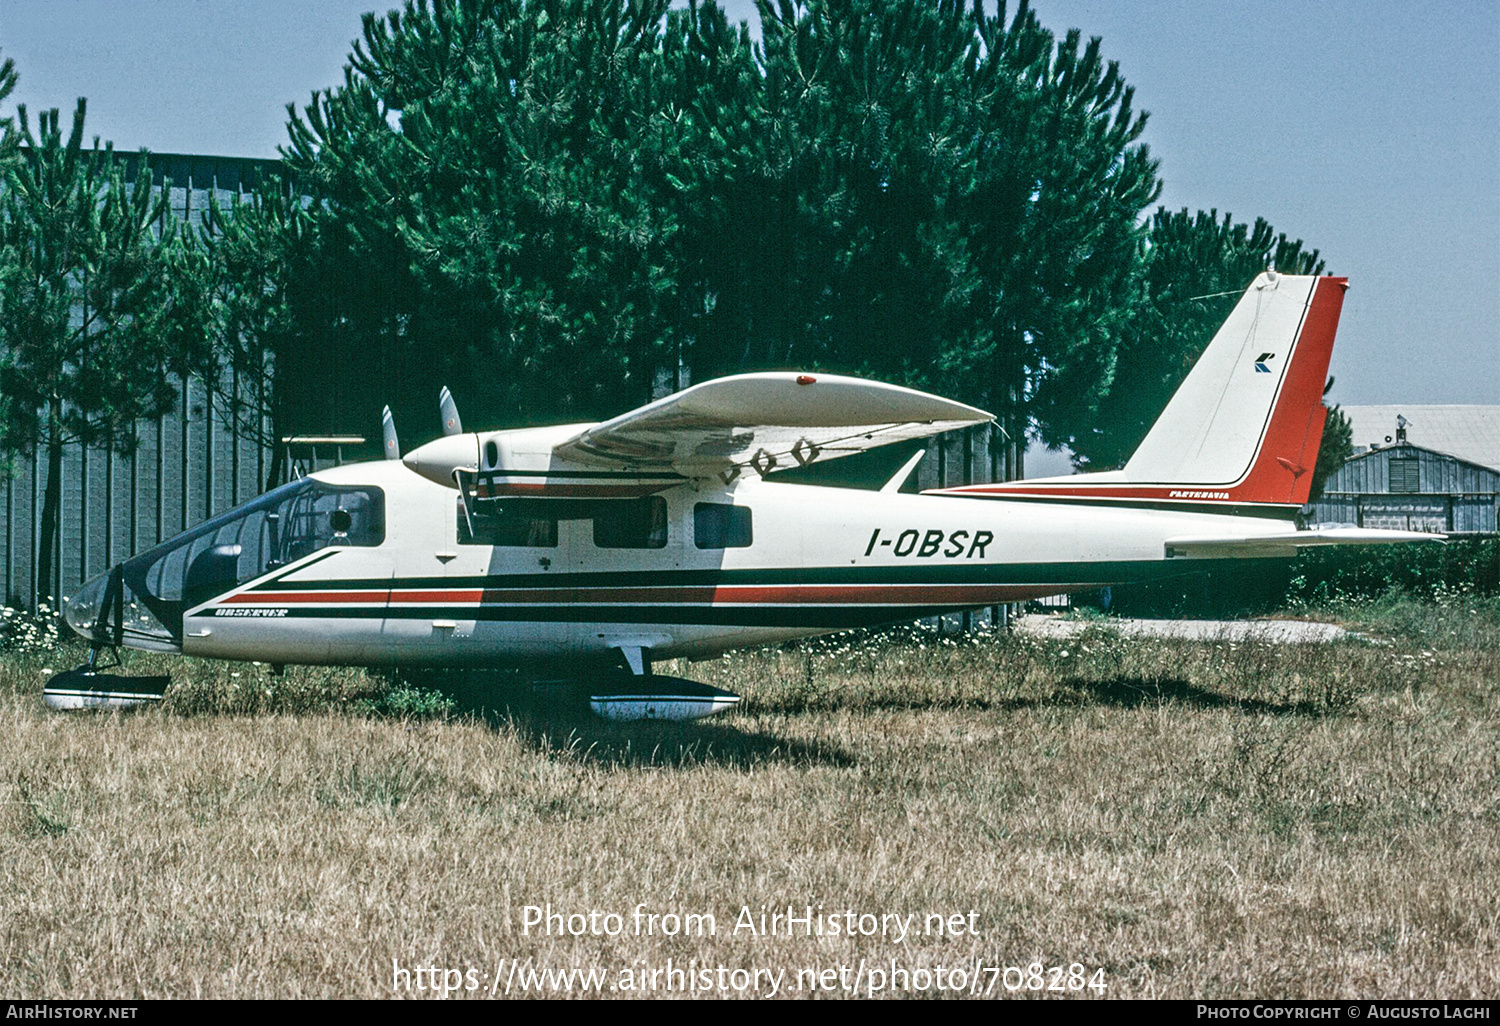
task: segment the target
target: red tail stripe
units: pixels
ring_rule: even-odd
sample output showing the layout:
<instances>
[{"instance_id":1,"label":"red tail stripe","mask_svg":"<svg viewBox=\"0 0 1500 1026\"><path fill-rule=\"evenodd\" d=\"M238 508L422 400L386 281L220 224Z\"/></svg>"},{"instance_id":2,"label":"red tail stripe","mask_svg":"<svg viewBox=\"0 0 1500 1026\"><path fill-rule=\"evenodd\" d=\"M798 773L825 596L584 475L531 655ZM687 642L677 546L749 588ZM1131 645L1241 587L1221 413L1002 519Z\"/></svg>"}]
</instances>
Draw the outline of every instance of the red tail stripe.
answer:
<instances>
[{"instance_id":1,"label":"red tail stripe","mask_svg":"<svg viewBox=\"0 0 1500 1026\"><path fill-rule=\"evenodd\" d=\"M1297 474L1277 461L1280 456L1296 466L1310 469L1315 464L1325 413L1321 400L1348 279L1323 277L1316 282L1315 289L1293 357L1255 462L1244 480L1233 491L1237 501L1302 505L1310 495L1311 473Z\"/></svg>"}]
</instances>

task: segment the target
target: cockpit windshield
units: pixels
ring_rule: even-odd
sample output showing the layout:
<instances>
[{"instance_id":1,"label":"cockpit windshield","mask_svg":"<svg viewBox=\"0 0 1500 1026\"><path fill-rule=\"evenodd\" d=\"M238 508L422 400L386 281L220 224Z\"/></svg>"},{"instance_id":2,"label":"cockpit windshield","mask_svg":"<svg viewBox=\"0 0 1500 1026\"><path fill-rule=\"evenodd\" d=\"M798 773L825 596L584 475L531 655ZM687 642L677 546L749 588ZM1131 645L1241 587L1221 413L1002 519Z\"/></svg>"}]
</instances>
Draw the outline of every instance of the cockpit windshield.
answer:
<instances>
[{"instance_id":1,"label":"cockpit windshield","mask_svg":"<svg viewBox=\"0 0 1500 1026\"><path fill-rule=\"evenodd\" d=\"M332 545L379 546L385 538L384 492L372 486L337 486L307 477L280 487L177 536L123 563L115 585L124 589L112 598L120 610L113 613L133 645L174 650L180 647L184 611L248 581ZM81 635L94 641L101 612L111 609L107 594L114 572L94 578L68 600L65 610L68 623Z\"/></svg>"}]
</instances>

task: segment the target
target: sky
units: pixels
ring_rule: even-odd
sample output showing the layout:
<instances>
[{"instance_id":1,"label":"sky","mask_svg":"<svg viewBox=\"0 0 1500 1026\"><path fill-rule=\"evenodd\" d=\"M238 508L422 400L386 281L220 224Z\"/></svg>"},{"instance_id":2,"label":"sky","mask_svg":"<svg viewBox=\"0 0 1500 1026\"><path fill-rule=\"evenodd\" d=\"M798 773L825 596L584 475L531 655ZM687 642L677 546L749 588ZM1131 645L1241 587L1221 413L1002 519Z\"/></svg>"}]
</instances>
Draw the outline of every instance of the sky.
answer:
<instances>
[{"instance_id":1,"label":"sky","mask_svg":"<svg viewBox=\"0 0 1500 1026\"><path fill-rule=\"evenodd\" d=\"M1258 217L1322 252L1328 271L1352 279L1332 360L1333 401L1351 405L1386 403L1500 403L1500 5L1486 0L1256 0L1032 0L1041 22L1060 34L1072 26L1103 38L1103 51L1136 89L1136 107L1151 112L1144 139L1160 162L1163 206L1228 212L1249 223ZM392 5L354 0L0 0L0 54L15 59L21 78L8 106L72 109L78 96L88 96L88 130L124 149L272 157L286 140L286 105L339 82L363 11ZM728 0L730 18L755 22L752 0Z\"/></svg>"}]
</instances>

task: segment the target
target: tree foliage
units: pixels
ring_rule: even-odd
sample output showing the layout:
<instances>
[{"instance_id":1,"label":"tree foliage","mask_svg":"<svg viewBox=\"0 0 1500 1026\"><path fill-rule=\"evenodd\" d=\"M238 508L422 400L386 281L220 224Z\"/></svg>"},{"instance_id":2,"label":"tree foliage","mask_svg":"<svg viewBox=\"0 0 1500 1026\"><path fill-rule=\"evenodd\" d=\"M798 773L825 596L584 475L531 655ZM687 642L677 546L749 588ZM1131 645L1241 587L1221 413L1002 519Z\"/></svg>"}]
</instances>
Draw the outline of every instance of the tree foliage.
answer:
<instances>
[{"instance_id":1,"label":"tree foliage","mask_svg":"<svg viewBox=\"0 0 1500 1026\"><path fill-rule=\"evenodd\" d=\"M0 103L4 102L13 93L19 78L13 58L6 58L0 65ZM14 152L17 142L14 132L14 120L8 117L0 120L0 142L3 142L4 149L3 154L7 159L14 156Z\"/></svg>"},{"instance_id":2,"label":"tree foliage","mask_svg":"<svg viewBox=\"0 0 1500 1026\"><path fill-rule=\"evenodd\" d=\"M437 381L448 380L490 421L611 414L647 399L688 365L699 378L753 368L803 366L863 372L1019 411L1024 400L1045 424L1094 407L1112 365L1117 325L1133 291L1139 214L1156 196L1155 162L1137 140L1145 122L1116 66L1075 32L1055 40L1023 2L1010 18L951 0L894 6L863 0L759 3L760 44L711 2L669 11L663 0L410 0L402 11L366 19L343 83L292 114L288 164L314 194L324 280L336 282L337 310L307 310L369 361L377 390L428 409ZM381 398L373 387L365 402L372 418Z\"/></svg>"},{"instance_id":3,"label":"tree foliage","mask_svg":"<svg viewBox=\"0 0 1500 1026\"><path fill-rule=\"evenodd\" d=\"M0 413L0 448L10 452L46 452L49 476L42 510L38 576L44 594L49 589L64 444L109 445L125 454L134 448L133 423L171 410L177 398L176 378L202 360L201 335L179 302L170 268L180 240L166 205L166 191L154 192L147 173L131 184L111 147L84 146L85 102L80 99L66 135L56 109L41 114L34 133L25 106L18 107L20 156L6 163L0 206Z\"/></svg>"},{"instance_id":4,"label":"tree foliage","mask_svg":"<svg viewBox=\"0 0 1500 1026\"><path fill-rule=\"evenodd\" d=\"M1353 454L1352 423L1337 404L1329 407L1313 473L1309 501L1314 502L1321 497L1328 478L1344 464ZM1330 375L1324 395L1332 389L1335 380Z\"/></svg>"},{"instance_id":5,"label":"tree foliage","mask_svg":"<svg viewBox=\"0 0 1500 1026\"><path fill-rule=\"evenodd\" d=\"M448 380L477 400L482 415L507 418L601 413L648 398L655 352L673 343L667 311L676 301L668 242L675 229L663 212L666 167L642 133L661 55L657 38L666 3L482 3L461 1L408 7L383 19L368 17L343 87L318 95L302 115L292 114L288 163L320 201L314 211L326 279L337 283L335 352L349 346L365 355L377 381L398 403L420 401L426 423L438 382Z\"/></svg>"},{"instance_id":6,"label":"tree foliage","mask_svg":"<svg viewBox=\"0 0 1500 1026\"><path fill-rule=\"evenodd\" d=\"M290 433L293 405L321 408L338 394L320 390L338 385L337 367L308 379L299 369L293 354L304 352L302 367L313 367L332 327L327 311L332 309L331 284L319 276L318 241L312 214L289 181L271 174L259 181L253 191L224 208L213 200L193 245L184 247L183 273L178 287L193 289L202 296L204 325L213 349L204 375L219 409L239 436L274 453L267 488L279 480L283 452L276 439Z\"/></svg>"}]
</instances>

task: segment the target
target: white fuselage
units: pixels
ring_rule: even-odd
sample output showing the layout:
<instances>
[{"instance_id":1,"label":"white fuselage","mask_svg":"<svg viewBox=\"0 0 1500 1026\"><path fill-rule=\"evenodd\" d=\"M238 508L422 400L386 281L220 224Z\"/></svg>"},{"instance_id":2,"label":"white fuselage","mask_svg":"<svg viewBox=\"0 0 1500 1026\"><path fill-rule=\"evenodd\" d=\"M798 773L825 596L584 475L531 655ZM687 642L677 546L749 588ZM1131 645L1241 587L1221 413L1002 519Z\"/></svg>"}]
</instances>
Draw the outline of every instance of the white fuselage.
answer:
<instances>
[{"instance_id":1,"label":"white fuselage","mask_svg":"<svg viewBox=\"0 0 1500 1026\"><path fill-rule=\"evenodd\" d=\"M559 519L549 545L463 544L458 492L423 478L395 460L320 471L314 478L333 486L378 488L385 500L383 541L362 547L330 545L186 610L182 651L192 656L291 663L474 665L610 656L615 649L640 648L652 658L705 658L735 648L960 610L1201 569L1165 555L1165 539L1182 535L1275 533L1285 522L1200 513L849 490L740 479L730 486L700 479L665 490L666 536L660 547L603 547L591 519ZM700 504L749 508L749 531L730 547L703 547Z\"/></svg>"}]
</instances>

